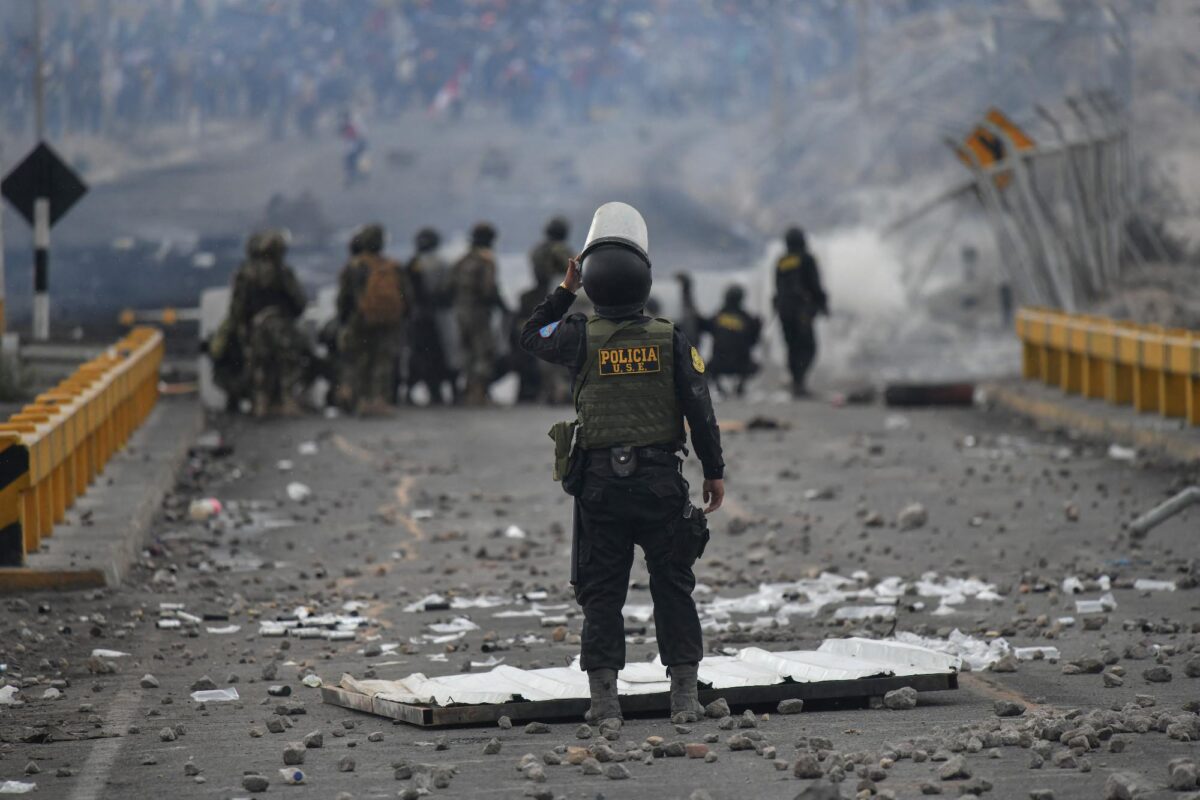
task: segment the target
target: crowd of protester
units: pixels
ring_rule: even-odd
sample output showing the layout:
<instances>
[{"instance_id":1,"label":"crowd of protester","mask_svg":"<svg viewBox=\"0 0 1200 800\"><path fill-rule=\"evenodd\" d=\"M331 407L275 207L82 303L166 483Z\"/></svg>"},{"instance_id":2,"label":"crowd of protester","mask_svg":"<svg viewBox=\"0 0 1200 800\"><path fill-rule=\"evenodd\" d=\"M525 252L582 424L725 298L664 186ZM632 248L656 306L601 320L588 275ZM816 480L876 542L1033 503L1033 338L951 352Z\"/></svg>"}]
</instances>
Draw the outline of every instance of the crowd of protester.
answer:
<instances>
[{"instance_id":1,"label":"crowd of protester","mask_svg":"<svg viewBox=\"0 0 1200 800\"><path fill-rule=\"evenodd\" d=\"M673 115L695 106L725 117L767 102L774 82L798 82L837 65L852 45L853 25L838 0L300 0L44 0L44 50L48 127L52 133L124 133L164 123L199 123L214 119L262 121L277 136L311 136L323 119L335 126L351 112L384 119L412 107L455 118L467 107L496 106L522 122L554 112L578 119L595 118L615 108L637 108L639 113ZM7 4L0 12L0 72L8 79L0 110L9 130L27 130L33 117L33 2Z\"/></svg>"}]
</instances>

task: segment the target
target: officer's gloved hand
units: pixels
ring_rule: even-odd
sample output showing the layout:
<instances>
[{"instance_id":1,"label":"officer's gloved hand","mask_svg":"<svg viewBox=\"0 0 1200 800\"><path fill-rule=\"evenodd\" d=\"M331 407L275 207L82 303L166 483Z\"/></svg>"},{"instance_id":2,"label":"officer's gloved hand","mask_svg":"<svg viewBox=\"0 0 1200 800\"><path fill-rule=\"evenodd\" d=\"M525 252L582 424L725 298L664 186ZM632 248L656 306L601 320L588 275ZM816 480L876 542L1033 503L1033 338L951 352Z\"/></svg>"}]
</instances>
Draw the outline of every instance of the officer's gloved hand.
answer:
<instances>
[{"instance_id":1,"label":"officer's gloved hand","mask_svg":"<svg viewBox=\"0 0 1200 800\"><path fill-rule=\"evenodd\" d=\"M703 483L703 500L706 504L704 511L706 515L714 512L722 506L725 492L722 478L721 479L705 480Z\"/></svg>"}]
</instances>

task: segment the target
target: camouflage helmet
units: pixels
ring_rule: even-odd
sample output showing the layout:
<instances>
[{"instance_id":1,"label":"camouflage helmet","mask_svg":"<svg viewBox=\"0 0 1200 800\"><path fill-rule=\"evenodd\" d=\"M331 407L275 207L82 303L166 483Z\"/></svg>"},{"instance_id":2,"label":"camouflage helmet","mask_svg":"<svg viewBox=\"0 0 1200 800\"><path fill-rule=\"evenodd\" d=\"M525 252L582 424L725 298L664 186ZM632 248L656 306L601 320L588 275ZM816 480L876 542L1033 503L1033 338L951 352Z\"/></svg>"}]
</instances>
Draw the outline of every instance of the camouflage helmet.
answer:
<instances>
[{"instance_id":1,"label":"camouflage helmet","mask_svg":"<svg viewBox=\"0 0 1200 800\"><path fill-rule=\"evenodd\" d=\"M265 235L265 231L256 231L247 238L245 246L245 252L246 256L251 258L263 256L263 244Z\"/></svg>"},{"instance_id":2,"label":"camouflage helmet","mask_svg":"<svg viewBox=\"0 0 1200 800\"><path fill-rule=\"evenodd\" d=\"M260 255L273 260L281 260L286 253L290 243L291 237L290 232L285 228L266 230L260 234Z\"/></svg>"},{"instance_id":3,"label":"camouflage helmet","mask_svg":"<svg viewBox=\"0 0 1200 800\"><path fill-rule=\"evenodd\" d=\"M386 235L385 230L382 224L378 223L370 223L360 228L354 237L359 241L363 252L378 254L384 249Z\"/></svg>"}]
</instances>

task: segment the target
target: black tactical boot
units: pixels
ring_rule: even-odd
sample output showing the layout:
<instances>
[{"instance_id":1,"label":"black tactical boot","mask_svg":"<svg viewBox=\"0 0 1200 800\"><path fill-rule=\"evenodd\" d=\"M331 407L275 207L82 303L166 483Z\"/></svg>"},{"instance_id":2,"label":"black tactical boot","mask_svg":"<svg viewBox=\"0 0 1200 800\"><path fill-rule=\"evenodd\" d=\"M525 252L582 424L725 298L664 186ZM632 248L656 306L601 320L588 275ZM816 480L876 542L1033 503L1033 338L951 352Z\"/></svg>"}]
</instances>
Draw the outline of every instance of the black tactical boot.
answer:
<instances>
[{"instance_id":1,"label":"black tactical boot","mask_svg":"<svg viewBox=\"0 0 1200 800\"><path fill-rule=\"evenodd\" d=\"M671 679L670 707L672 724L683 724L695 722L704 715L704 709L698 699L698 664L686 664L673 666L668 669Z\"/></svg>"},{"instance_id":2,"label":"black tactical boot","mask_svg":"<svg viewBox=\"0 0 1200 800\"><path fill-rule=\"evenodd\" d=\"M585 721L594 724L600 724L610 720L615 720L619 721L623 719L619 703L617 681L617 671L612 669L596 669L588 671L588 675L591 698L591 705L585 716Z\"/></svg>"}]
</instances>

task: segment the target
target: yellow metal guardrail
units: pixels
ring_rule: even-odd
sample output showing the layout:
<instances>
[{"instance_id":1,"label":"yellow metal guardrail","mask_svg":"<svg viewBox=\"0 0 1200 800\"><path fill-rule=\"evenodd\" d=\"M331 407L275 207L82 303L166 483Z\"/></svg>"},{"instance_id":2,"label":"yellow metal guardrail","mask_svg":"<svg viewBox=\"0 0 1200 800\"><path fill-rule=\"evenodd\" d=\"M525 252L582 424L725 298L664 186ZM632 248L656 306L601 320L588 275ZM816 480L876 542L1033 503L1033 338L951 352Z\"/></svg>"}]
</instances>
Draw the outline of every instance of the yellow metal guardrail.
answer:
<instances>
[{"instance_id":1,"label":"yellow metal guardrail","mask_svg":"<svg viewBox=\"0 0 1200 800\"><path fill-rule=\"evenodd\" d=\"M1165 417L1184 418L1192 425L1200 425L1200 332L1127 322L1037 308L1022 308L1016 316L1016 331L1023 344L1023 375L1075 394L1102 399L1114 404L1131 405L1139 412L1158 413Z\"/></svg>"},{"instance_id":2,"label":"yellow metal guardrail","mask_svg":"<svg viewBox=\"0 0 1200 800\"><path fill-rule=\"evenodd\" d=\"M0 425L0 566L20 566L26 554L37 551L42 539L51 535L53 528L135 430L151 412L158 398L158 375L164 352L163 334L155 328L136 328L101 355L83 364L75 372Z\"/></svg>"}]
</instances>

